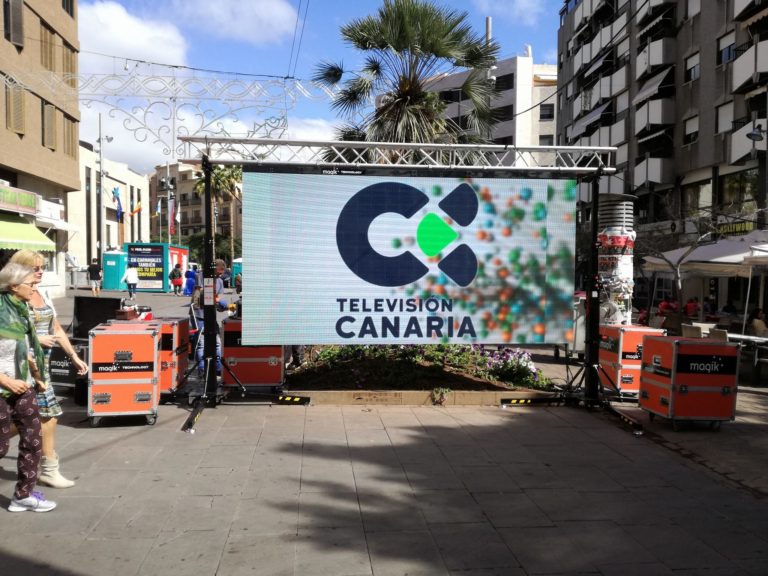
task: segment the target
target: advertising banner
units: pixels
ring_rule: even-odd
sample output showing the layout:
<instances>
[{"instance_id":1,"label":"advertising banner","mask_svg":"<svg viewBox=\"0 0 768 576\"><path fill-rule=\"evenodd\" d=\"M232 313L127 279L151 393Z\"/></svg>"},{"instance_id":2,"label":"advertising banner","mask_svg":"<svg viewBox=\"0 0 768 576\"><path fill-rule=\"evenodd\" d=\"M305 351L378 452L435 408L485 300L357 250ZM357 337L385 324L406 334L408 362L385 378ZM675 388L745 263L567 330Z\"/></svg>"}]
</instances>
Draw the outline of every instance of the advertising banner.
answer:
<instances>
[{"instance_id":1,"label":"advertising banner","mask_svg":"<svg viewBox=\"0 0 768 576\"><path fill-rule=\"evenodd\" d=\"M573 325L573 298L576 182L571 180L469 178L457 176L386 176L350 175L331 170L318 174L248 172L244 174L243 257L243 343L247 345L294 344L559 343L568 342Z\"/></svg>"},{"instance_id":2,"label":"advertising banner","mask_svg":"<svg viewBox=\"0 0 768 576\"><path fill-rule=\"evenodd\" d=\"M164 286L165 272L165 247L162 245L140 245L132 244L128 246L128 264L135 263L137 267L139 279L138 289L142 289L163 290Z\"/></svg>"}]
</instances>

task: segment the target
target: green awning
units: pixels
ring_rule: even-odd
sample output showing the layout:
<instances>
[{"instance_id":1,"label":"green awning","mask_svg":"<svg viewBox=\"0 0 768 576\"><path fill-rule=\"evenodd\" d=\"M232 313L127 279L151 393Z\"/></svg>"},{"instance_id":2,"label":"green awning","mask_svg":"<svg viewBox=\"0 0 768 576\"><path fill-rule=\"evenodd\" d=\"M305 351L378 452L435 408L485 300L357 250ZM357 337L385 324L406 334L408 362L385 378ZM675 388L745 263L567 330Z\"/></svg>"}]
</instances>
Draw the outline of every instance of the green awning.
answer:
<instances>
[{"instance_id":1,"label":"green awning","mask_svg":"<svg viewBox=\"0 0 768 576\"><path fill-rule=\"evenodd\" d=\"M41 251L56 252L56 243L46 236L33 224L18 215L5 213L0 213L0 249L28 249L36 251Z\"/></svg>"}]
</instances>

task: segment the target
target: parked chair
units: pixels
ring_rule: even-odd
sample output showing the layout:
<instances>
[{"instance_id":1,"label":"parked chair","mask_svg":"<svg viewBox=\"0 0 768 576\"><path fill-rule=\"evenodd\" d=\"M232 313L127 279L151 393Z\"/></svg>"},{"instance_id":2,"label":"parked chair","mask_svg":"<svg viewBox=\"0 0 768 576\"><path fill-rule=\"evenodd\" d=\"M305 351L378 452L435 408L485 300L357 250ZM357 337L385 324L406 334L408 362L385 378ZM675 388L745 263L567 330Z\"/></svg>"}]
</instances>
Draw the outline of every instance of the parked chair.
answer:
<instances>
[{"instance_id":1,"label":"parked chair","mask_svg":"<svg viewBox=\"0 0 768 576\"><path fill-rule=\"evenodd\" d=\"M728 342L728 334L727 330L720 329L714 328L710 328L709 333L709 338L713 340L724 341Z\"/></svg>"},{"instance_id":2,"label":"parked chair","mask_svg":"<svg viewBox=\"0 0 768 576\"><path fill-rule=\"evenodd\" d=\"M682 324L681 327L682 337L687 338L702 338L702 330L700 326L695 326L688 324Z\"/></svg>"}]
</instances>

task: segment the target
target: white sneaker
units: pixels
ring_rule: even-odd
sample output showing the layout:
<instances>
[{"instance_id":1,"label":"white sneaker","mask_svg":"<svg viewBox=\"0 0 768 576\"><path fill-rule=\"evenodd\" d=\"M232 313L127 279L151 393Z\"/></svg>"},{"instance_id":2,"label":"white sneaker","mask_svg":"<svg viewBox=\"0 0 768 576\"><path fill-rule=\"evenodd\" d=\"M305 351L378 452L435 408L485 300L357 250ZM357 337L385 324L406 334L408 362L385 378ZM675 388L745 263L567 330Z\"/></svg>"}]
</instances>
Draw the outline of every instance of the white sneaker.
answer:
<instances>
[{"instance_id":1,"label":"white sneaker","mask_svg":"<svg viewBox=\"0 0 768 576\"><path fill-rule=\"evenodd\" d=\"M46 500L42 492L34 491L28 497L21 499L13 498L8 507L9 512L23 512L27 511L42 512L47 512L52 510L56 507L56 503L52 501Z\"/></svg>"}]
</instances>

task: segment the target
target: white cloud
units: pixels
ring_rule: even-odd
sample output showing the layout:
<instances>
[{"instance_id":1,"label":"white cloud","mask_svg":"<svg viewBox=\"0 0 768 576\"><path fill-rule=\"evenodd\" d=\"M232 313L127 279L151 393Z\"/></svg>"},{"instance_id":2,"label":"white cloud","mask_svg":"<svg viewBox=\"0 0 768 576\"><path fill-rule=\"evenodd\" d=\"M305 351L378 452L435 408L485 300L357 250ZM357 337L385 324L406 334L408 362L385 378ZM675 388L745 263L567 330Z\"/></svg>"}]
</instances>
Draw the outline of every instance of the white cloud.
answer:
<instances>
[{"instance_id":1,"label":"white cloud","mask_svg":"<svg viewBox=\"0 0 768 576\"><path fill-rule=\"evenodd\" d=\"M285 133L284 138L294 140L326 141L335 139L335 123L324 119L308 118L288 118L288 126Z\"/></svg>"},{"instance_id":2,"label":"white cloud","mask_svg":"<svg viewBox=\"0 0 768 576\"><path fill-rule=\"evenodd\" d=\"M242 42L257 46L275 43L292 36L295 28L297 13L293 6L286 0L172 0L173 16L186 25L203 30L214 37Z\"/></svg>"},{"instance_id":3,"label":"white cloud","mask_svg":"<svg viewBox=\"0 0 768 576\"><path fill-rule=\"evenodd\" d=\"M124 58L180 65L186 64L187 43L178 28L168 21L153 19L142 19L127 12L123 6L110 0L89 4L81 3L78 8L80 50L79 69L85 73L101 73L122 72L125 64ZM91 52L122 57L115 59L95 55Z\"/></svg>"},{"instance_id":4,"label":"white cloud","mask_svg":"<svg viewBox=\"0 0 768 576\"><path fill-rule=\"evenodd\" d=\"M524 25L531 27L537 26L541 17L545 14L546 6L544 0L473 0L473 4L479 12L486 16L498 16L512 21L516 21Z\"/></svg>"}]
</instances>

